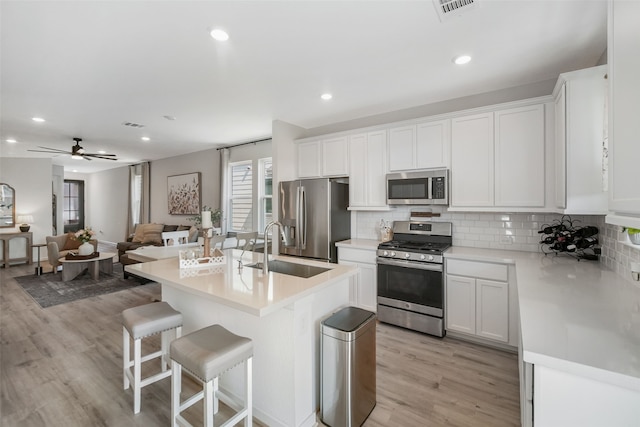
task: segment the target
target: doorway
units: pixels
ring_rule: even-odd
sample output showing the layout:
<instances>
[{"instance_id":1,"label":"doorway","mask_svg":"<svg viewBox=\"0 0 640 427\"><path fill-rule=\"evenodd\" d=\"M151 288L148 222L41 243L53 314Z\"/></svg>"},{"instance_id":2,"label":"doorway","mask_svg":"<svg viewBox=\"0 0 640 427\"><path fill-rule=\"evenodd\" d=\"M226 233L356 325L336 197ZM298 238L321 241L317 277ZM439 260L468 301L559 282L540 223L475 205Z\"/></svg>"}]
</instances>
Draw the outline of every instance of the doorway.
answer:
<instances>
[{"instance_id":1,"label":"doorway","mask_svg":"<svg viewBox=\"0 0 640 427\"><path fill-rule=\"evenodd\" d=\"M64 190L63 213L64 231L65 233L77 231L84 228L84 181L80 180L64 180Z\"/></svg>"}]
</instances>

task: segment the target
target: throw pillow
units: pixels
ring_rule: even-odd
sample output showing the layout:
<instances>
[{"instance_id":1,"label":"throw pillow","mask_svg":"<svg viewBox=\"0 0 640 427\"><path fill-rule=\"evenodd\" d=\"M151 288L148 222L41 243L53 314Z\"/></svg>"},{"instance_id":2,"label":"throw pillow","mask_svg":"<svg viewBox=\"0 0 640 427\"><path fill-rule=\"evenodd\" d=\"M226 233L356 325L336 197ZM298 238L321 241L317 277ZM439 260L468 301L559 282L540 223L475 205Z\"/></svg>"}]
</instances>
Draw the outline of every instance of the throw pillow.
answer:
<instances>
[{"instance_id":1,"label":"throw pillow","mask_svg":"<svg viewBox=\"0 0 640 427\"><path fill-rule=\"evenodd\" d=\"M162 234L164 226L163 224L147 224L144 229L144 233L142 241L143 244L163 244L162 238Z\"/></svg>"},{"instance_id":2,"label":"throw pillow","mask_svg":"<svg viewBox=\"0 0 640 427\"><path fill-rule=\"evenodd\" d=\"M166 232L177 231L178 227L177 225L164 225L163 231Z\"/></svg>"},{"instance_id":3,"label":"throw pillow","mask_svg":"<svg viewBox=\"0 0 640 427\"><path fill-rule=\"evenodd\" d=\"M189 235L188 242L190 243L194 243L198 241L198 237L199 231L197 227L193 226L191 226L191 227L189 230Z\"/></svg>"},{"instance_id":4,"label":"throw pillow","mask_svg":"<svg viewBox=\"0 0 640 427\"><path fill-rule=\"evenodd\" d=\"M138 224L135 229L134 235L132 241L133 242L137 243L141 243L143 242L145 227L149 224Z\"/></svg>"},{"instance_id":5,"label":"throw pillow","mask_svg":"<svg viewBox=\"0 0 640 427\"><path fill-rule=\"evenodd\" d=\"M82 243L81 241L75 238L75 233L73 232L68 232L67 234L67 238L65 242L64 247L60 250L75 250L79 248Z\"/></svg>"},{"instance_id":6,"label":"throw pillow","mask_svg":"<svg viewBox=\"0 0 640 427\"><path fill-rule=\"evenodd\" d=\"M191 226L185 225L179 225L176 231L179 231L190 230Z\"/></svg>"}]
</instances>

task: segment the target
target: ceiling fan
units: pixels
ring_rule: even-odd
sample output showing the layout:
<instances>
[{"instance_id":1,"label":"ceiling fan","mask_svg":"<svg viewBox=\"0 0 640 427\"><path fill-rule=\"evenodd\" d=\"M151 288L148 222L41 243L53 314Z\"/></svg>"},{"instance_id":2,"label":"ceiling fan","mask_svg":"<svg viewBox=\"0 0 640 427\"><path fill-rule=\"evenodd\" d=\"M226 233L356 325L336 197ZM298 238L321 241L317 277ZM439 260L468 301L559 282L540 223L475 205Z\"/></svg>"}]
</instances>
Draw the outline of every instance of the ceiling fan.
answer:
<instances>
[{"instance_id":1,"label":"ceiling fan","mask_svg":"<svg viewBox=\"0 0 640 427\"><path fill-rule=\"evenodd\" d=\"M71 151L60 150L53 148L38 146L38 147L50 151L36 150L27 150L27 151L48 153L59 154L57 153L66 154L71 154L72 158L82 158L89 161L93 158L103 159L108 160L117 160L116 155L114 154L88 153L86 153L84 148L80 146L81 138L72 138L76 145L73 145Z\"/></svg>"}]
</instances>

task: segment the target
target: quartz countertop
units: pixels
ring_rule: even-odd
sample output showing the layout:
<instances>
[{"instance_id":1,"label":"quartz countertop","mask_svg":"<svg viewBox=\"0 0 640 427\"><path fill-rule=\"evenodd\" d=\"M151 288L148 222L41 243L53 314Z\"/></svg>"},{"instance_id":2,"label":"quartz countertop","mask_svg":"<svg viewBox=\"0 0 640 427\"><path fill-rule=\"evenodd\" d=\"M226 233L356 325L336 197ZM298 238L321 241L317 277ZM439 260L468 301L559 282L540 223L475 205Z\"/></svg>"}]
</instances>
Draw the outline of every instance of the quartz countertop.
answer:
<instances>
[{"instance_id":1,"label":"quartz countertop","mask_svg":"<svg viewBox=\"0 0 640 427\"><path fill-rule=\"evenodd\" d=\"M376 250L378 246L381 242L377 240L371 239L350 239L348 240L341 241L334 243L338 247L344 247L358 249Z\"/></svg>"},{"instance_id":2,"label":"quartz countertop","mask_svg":"<svg viewBox=\"0 0 640 427\"><path fill-rule=\"evenodd\" d=\"M177 257L150 262L128 265L124 268L128 272L173 287L257 316L265 316L340 280L343 280L356 274L359 269L355 267L286 256L276 256L272 258L293 263L327 268L330 270L307 279L279 273L269 272L266 276L261 270L245 266L263 260L263 253L246 252L242 255L242 250L228 249L225 252L226 263L209 267L179 268L179 261ZM238 269L240 259L245 267Z\"/></svg>"},{"instance_id":3,"label":"quartz countertop","mask_svg":"<svg viewBox=\"0 0 640 427\"><path fill-rule=\"evenodd\" d=\"M451 258L515 264L520 316L523 358L526 362L537 364L600 381L640 391L640 283L621 276L603 266L600 262L576 259L565 254L549 255L527 252L458 247L451 247L445 254L445 259Z\"/></svg>"}]
</instances>

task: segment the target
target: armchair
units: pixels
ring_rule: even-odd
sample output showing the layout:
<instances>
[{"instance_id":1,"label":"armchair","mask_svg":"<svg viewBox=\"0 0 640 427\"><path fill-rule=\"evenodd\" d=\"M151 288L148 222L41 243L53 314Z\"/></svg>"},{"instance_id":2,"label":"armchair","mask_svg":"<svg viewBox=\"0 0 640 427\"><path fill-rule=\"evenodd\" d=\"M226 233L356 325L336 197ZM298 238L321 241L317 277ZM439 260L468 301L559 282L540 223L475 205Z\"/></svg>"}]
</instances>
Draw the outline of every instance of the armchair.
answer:
<instances>
[{"instance_id":1,"label":"armchair","mask_svg":"<svg viewBox=\"0 0 640 427\"><path fill-rule=\"evenodd\" d=\"M71 246L77 246L69 242L67 243L71 233L55 236L46 236L47 250L47 258L49 263L53 268L52 272L55 273L60 265L59 258L66 256L71 250L76 250ZM98 241L96 240L91 240L90 242L94 247L94 251L97 251ZM78 241L78 247L81 242Z\"/></svg>"}]
</instances>

